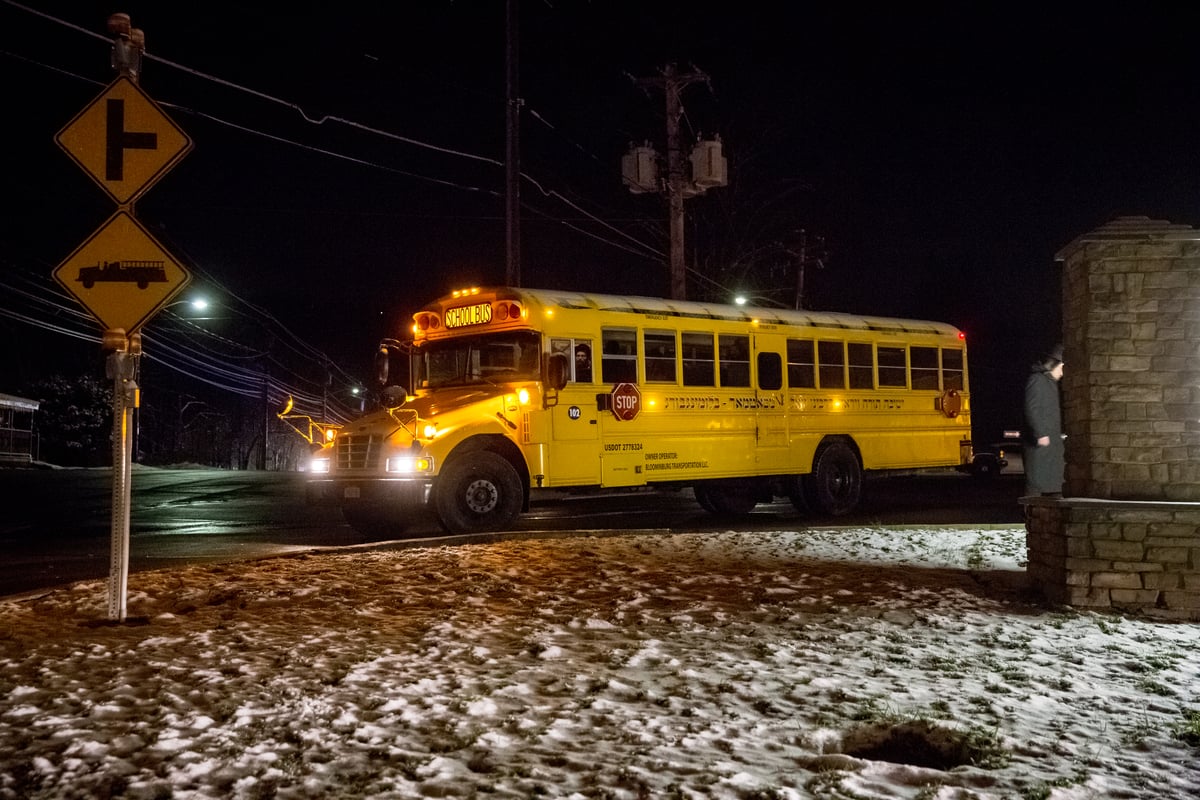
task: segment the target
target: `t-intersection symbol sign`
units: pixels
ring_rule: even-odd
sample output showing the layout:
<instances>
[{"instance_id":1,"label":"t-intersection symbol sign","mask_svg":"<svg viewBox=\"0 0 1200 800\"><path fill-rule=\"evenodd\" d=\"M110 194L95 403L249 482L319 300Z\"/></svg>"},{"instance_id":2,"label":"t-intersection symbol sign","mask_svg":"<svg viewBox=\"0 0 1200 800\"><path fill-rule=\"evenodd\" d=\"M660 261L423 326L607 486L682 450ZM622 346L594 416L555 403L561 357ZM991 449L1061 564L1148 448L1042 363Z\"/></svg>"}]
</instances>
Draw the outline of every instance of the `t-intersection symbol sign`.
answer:
<instances>
[{"instance_id":1,"label":"t-intersection symbol sign","mask_svg":"<svg viewBox=\"0 0 1200 800\"><path fill-rule=\"evenodd\" d=\"M618 383L611 392L611 409L618 420L627 421L633 420L639 413L641 405L641 396L640 391L634 383Z\"/></svg>"},{"instance_id":2,"label":"t-intersection symbol sign","mask_svg":"<svg viewBox=\"0 0 1200 800\"><path fill-rule=\"evenodd\" d=\"M56 142L120 205L125 205L144 192L176 164L192 147L191 139L128 77L120 77L111 84L56 135Z\"/></svg>"}]
</instances>

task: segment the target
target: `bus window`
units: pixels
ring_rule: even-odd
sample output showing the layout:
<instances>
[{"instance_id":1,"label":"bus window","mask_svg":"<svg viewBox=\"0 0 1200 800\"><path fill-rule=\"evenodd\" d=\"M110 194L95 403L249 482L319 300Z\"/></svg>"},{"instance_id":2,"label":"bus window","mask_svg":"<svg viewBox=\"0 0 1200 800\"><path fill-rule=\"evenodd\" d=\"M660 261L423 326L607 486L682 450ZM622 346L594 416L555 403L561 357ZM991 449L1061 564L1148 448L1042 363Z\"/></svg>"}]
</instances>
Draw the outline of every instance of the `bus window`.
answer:
<instances>
[{"instance_id":1,"label":"bus window","mask_svg":"<svg viewBox=\"0 0 1200 800\"><path fill-rule=\"evenodd\" d=\"M591 383L593 379L592 362L592 352L591 339L562 339L556 338L551 340L551 353L564 355L571 365L569 371L570 381L578 383Z\"/></svg>"},{"instance_id":2,"label":"bus window","mask_svg":"<svg viewBox=\"0 0 1200 800\"><path fill-rule=\"evenodd\" d=\"M763 390L772 391L781 389L783 384L782 358L779 354L770 352L762 352L757 355L758 387Z\"/></svg>"},{"instance_id":3,"label":"bus window","mask_svg":"<svg viewBox=\"0 0 1200 800\"><path fill-rule=\"evenodd\" d=\"M790 388L815 388L815 370L814 345L811 340L799 340L787 339L788 383Z\"/></svg>"},{"instance_id":4,"label":"bus window","mask_svg":"<svg viewBox=\"0 0 1200 800\"><path fill-rule=\"evenodd\" d=\"M962 391L965 387L964 382L963 353L961 349L942 349L942 362L943 384L945 390L957 390Z\"/></svg>"},{"instance_id":5,"label":"bus window","mask_svg":"<svg viewBox=\"0 0 1200 800\"><path fill-rule=\"evenodd\" d=\"M872 345L865 343L847 343L849 374L849 387L853 389L874 389L874 366L872 356Z\"/></svg>"},{"instance_id":6,"label":"bus window","mask_svg":"<svg viewBox=\"0 0 1200 800\"><path fill-rule=\"evenodd\" d=\"M907 386L907 368L904 347L878 346L877 351L878 373L878 386L883 387L892 387L903 388Z\"/></svg>"},{"instance_id":7,"label":"bus window","mask_svg":"<svg viewBox=\"0 0 1200 800\"><path fill-rule=\"evenodd\" d=\"M846 389L845 374L845 362L844 343L840 341L820 340L818 344L818 369L821 388Z\"/></svg>"},{"instance_id":8,"label":"bus window","mask_svg":"<svg viewBox=\"0 0 1200 800\"><path fill-rule=\"evenodd\" d=\"M749 337L738 335L719 335L718 340L719 367L720 385L724 387L750 387L749 350Z\"/></svg>"},{"instance_id":9,"label":"bus window","mask_svg":"<svg viewBox=\"0 0 1200 800\"><path fill-rule=\"evenodd\" d=\"M607 383L637 382L637 350L636 331L632 329L602 329L602 382Z\"/></svg>"},{"instance_id":10,"label":"bus window","mask_svg":"<svg viewBox=\"0 0 1200 800\"><path fill-rule=\"evenodd\" d=\"M686 332L682 333L683 356L683 382L685 386L715 386L714 369L715 361L714 356L713 337L711 333Z\"/></svg>"},{"instance_id":11,"label":"bus window","mask_svg":"<svg viewBox=\"0 0 1200 800\"><path fill-rule=\"evenodd\" d=\"M938 349L934 347L919 347L915 346L910 348L910 358L912 378L912 389L917 390L939 390L938 359Z\"/></svg>"},{"instance_id":12,"label":"bus window","mask_svg":"<svg viewBox=\"0 0 1200 800\"><path fill-rule=\"evenodd\" d=\"M675 333L670 331L645 331L644 336L644 345L646 378L647 382L677 382L676 365L676 344Z\"/></svg>"}]
</instances>

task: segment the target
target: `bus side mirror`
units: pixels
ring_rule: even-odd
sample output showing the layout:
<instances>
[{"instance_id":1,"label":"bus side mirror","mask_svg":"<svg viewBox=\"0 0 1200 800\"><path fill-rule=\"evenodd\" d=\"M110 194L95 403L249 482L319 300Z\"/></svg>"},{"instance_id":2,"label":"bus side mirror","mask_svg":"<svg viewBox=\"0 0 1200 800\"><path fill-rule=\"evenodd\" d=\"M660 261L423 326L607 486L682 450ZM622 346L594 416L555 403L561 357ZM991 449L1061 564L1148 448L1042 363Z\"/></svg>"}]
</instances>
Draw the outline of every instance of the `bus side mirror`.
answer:
<instances>
[{"instance_id":1,"label":"bus side mirror","mask_svg":"<svg viewBox=\"0 0 1200 800\"><path fill-rule=\"evenodd\" d=\"M546 369L545 384L556 391L561 391L566 385L568 380L570 363L566 355L562 353L552 353L549 357Z\"/></svg>"},{"instance_id":2,"label":"bus side mirror","mask_svg":"<svg viewBox=\"0 0 1200 800\"><path fill-rule=\"evenodd\" d=\"M381 393L381 400L384 407L388 410L393 410L402 406L407 402L407 391L404 387L396 386L386 386Z\"/></svg>"},{"instance_id":3,"label":"bus side mirror","mask_svg":"<svg viewBox=\"0 0 1200 800\"><path fill-rule=\"evenodd\" d=\"M375 361L377 380L381 386L386 386L389 375L389 352L386 346L381 345L378 350L375 357Z\"/></svg>"}]
</instances>

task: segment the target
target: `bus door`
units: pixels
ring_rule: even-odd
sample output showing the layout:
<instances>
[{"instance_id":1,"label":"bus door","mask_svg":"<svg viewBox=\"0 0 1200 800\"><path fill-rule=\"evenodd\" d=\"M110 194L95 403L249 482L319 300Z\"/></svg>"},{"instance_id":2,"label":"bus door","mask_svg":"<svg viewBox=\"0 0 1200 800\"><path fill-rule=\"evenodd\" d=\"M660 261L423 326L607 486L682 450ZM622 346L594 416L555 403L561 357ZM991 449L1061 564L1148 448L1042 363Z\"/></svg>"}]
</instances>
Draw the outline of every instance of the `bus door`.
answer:
<instances>
[{"instance_id":1,"label":"bus door","mask_svg":"<svg viewBox=\"0 0 1200 800\"><path fill-rule=\"evenodd\" d=\"M600 483L599 434L599 410L596 396L603 389L596 384L593 366L593 341L589 338L553 338L551 342L551 352L566 354L571 365L568 383L559 393L558 403L551 408L553 443L550 449L550 486L577 485L592 485Z\"/></svg>"},{"instance_id":2,"label":"bus door","mask_svg":"<svg viewBox=\"0 0 1200 800\"><path fill-rule=\"evenodd\" d=\"M773 342L763 342L764 337L756 337L756 371L755 390L757 402L757 466L774 469L785 466L788 457L789 439L787 400L783 385L783 356L771 346Z\"/></svg>"},{"instance_id":3,"label":"bus door","mask_svg":"<svg viewBox=\"0 0 1200 800\"><path fill-rule=\"evenodd\" d=\"M645 484L643 443L640 436L634 433L642 428L638 418L641 413L641 390L638 385L638 331L634 328L603 328L598 380L595 401L599 409L601 485L607 487L640 486Z\"/></svg>"}]
</instances>

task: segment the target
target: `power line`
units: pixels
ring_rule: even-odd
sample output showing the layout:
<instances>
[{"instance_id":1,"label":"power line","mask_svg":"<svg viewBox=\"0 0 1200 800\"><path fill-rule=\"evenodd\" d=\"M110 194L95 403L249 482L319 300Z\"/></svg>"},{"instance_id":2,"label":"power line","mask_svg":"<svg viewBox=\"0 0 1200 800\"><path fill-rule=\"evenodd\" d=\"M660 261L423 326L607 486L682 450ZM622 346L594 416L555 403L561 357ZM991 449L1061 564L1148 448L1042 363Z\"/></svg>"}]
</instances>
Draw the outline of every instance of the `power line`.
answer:
<instances>
[{"instance_id":1,"label":"power line","mask_svg":"<svg viewBox=\"0 0 1200 800\"><path fill-rule=\"evenodd\" d=\"M306 122L319 126L329 123L341 124L349 128L432 151L500 167L505 166L503 161L453 148L445 147L364 124L348 118L334 115L310 116L301 105L187 66L163 57L145 53L144 58L296 112ZM366 166L454 188L500 196L498 192L385 166L375 162L307 145L182 106L162 103L167 106L191 113L244 132ZM587 211L555 190L548 189L534 177L523 171L519 175L545 196L563 203L593 222L627 240L642 251L618 248L645 257L663 258L665 253L637 239ZM0 0L4 3L108 43L108 38L44 12L38 11L11 0ZM594 233L587 233L592 239L615 246L614 242ZM71 75L72 73L22 57L25 61ZM576 226L566 225L571 229L584 233ZM75 75L82 80L94 81Z\"/></svg>"}]
</instances>

